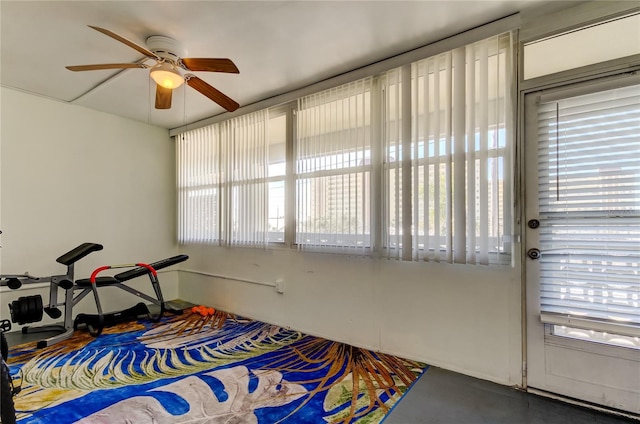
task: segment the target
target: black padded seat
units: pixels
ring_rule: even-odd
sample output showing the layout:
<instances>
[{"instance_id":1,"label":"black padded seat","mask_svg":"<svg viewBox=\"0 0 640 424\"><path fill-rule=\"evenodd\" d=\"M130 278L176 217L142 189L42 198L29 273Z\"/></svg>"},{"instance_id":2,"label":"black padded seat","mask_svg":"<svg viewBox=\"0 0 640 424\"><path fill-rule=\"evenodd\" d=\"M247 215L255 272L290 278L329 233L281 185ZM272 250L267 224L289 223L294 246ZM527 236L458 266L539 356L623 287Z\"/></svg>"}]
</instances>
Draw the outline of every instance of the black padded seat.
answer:
<instances>
[{"instance_id":1,"label":"black padded seat","mask_svg":"<svg viewBox=\"0 0 640 424\"><path fill-rule=\"evenodd\" d=\"M90 253L104 249L101 244L93 243L84 243L68 252L56 259L56 261L64 265L68 266L74 263L83 258Z\"/></svg>"},{"instance_id":2,"label":"black padded seat","mask_svg":"<svg viewBox=\"0 0 640 424\"><path fill-rule=\"evenodd\" d=\"M113 285L120 283L148 274L149 270L145 267L137 267L113 276L108 276L96 277L96 283L97 287L101 287ZM190 256L181 254L155 262L150 264L155 270L159 270L187 260ZM86 288L91 286L90 278L84 278L76 281L77 286Z\"/></svg>"},{"instance_id":3,"label":"black padded seat","mask_svg":"<svg viewBox=\"0 0 640 424\"><path fill-rule=\"evenodd\" d=\"M101 277L96 277L96 286L101 287L108 286L120 283L120 281L114 277L108 276L103 276ZM76 280L76 285L80 287L91 287L91 278L86 278L84 279Z\"/></svg>"},{"instance_id":4,"label":"black padded seat","mask_svg":"<svg viewBox=\"0 0 640 424\"><path fill-rule=\"evenodd\" d=\"M158 270L168 267L187 260L190 257L187 255L182 254L171 257L163 259L159 261L148 264L157 271ZM122 282L145 275L150 271L145 267L137 267L130 270L117 274L114 276L118 281Z\"/></svg>"}]
</instances>

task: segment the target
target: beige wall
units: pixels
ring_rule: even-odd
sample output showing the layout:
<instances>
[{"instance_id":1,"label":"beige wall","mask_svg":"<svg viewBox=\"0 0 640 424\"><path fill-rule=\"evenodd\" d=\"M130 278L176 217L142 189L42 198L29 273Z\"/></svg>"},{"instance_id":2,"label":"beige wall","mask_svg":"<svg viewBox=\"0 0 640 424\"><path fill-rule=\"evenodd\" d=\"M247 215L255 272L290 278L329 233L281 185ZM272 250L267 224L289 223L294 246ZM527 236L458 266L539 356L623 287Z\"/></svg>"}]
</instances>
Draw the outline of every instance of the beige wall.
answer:
<instances>
[{"instance_id":1,"label":"beige wall","mask_svg":"<svg viewBox=\"0 0 640 424\"><path fill-rule=\"evenodd\" d=\"M327 338L427 362L431 364L508 385L521 385L521 350L520 287L519 270L511 267L500 268L427 263L418 263L283 250L270 250L192 246L181 250L191 256L180 273L180 298L199 304L205 303L221 309ZM283 295L276 292L275 281L282 278L285 287ZM207 273L227 278L212 277Z\"/></svg>"},{"instance_id":2,"label":"beige wall","mask_svg":"<svg viewBox=\"0 0 640 424\"><path fill-rule=\"evenodd\" d=\"M175 254L174 233L175 211L173 143L164 129L8 89L1 88L0 193L1 273L28 273L37 276L65 273L65 267L54 261L57 257L83 242L96 242L104 245L104 250L90 255L76 264L76 277L88 277L93 269L101 265L153 261ZM140 299L116 289L103 289L105 311L120 309L135 304ZM10 292L4 287L0 293L0 317L8 318L8 303L18 297L41 293L47 303L47 289L26 288ZM160 275L166 297L177 298L177 277L175 272ZM93 301L89 297L80 303L77 311L93 310ZM151 285L141 280L145 287Z\"/></svg>"}]
</instances>

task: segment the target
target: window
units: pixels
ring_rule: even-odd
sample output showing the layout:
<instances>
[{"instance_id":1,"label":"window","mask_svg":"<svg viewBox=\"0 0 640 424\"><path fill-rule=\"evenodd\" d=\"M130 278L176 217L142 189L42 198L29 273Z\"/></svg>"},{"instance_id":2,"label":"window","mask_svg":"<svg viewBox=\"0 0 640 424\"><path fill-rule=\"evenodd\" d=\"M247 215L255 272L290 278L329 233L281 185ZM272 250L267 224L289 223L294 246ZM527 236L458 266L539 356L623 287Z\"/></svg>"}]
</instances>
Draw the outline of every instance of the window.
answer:
<instances>
[{"instance_id":1,"label":"window","mask_svg":"<svg viewBox=\"0 0 640 424\"><path fill-rule=\"evenodd\" d=\"M406 260L425 260L475 264L508 263L510 258L511 211L512 79L512 34L504 34L387 72L297 99L296 103L234 119L183 134L178 141L180 241L256 245L279 243L301 249L379 255Z\"/></svg>"},{"instance_id":2,"label":"window","mask_svg":"<svg viewBox=\"0 0 640 424\"><path fill-rule=\"evenodd\" d=\"M221 145L218 132L215 126L201 128L180 134L176 138L177 183L178 211L178 240L182 243L195 243L200 242L211 243L219 239L219 196L221 183L220 163L215 159L221 156Z\"/></svg>"},{"instance_id":3,"label":"window","mask_svg":"<svg viewBox=\"0 0 640 424\"><path fill-rule=\"evenodd\" d=\"M583 324L585 328L635 337L640 336L640 170L640 84L636 84L558 99L541 99L538 110L539 140L539 199L541 224L540 245L544 252L540 259L542 321L552 324ZM579 334L562 326L555 326L556 333ZM581 338L587 338L593 332L579 332Z\"/></svg>"},{"instance_id":4,"label":"window","mask_svg":"<svg viewBox=\"0 0 640 424\"><path fill-rule=\"evenodd\" d=\"M285 209L286 205L285 200L285 180L286 174L287 114L282 112L275 114L270 113L269 122L269 131L268 135L269 153L268 184L269 189L268 198L268 241L271 243L285 243Z\"/></svg>"},{"instance_id":5,"label":"window","mask_svg":"<svg viewBox=\"0 0 640 424\"><path fill-rule=\"evenodd\" d=\"M266 245L268 234L268 204L270 163L267 127L267 111L260 111L202 128L183 133L176 140L178 203L178 240L182 243L192 243L197 242L255 246Z\"/></svg>"},{"instance_id":6,"label":"window","mask_svg":"<svg viewBox=\"0 0 640 424\"><path fill-rule=\"evenodd\" d=\"M387 231L384 246L389 256L417 260L430 260L463 263L508 263L511 251L511 149L513 134L511 123L512 70L511 35L507 34L492 38L412 64L411 73L392 70L382 77L384 116L384 164L386 209L384 214ZM411 118L410 126L403 127L403 119ZM411 97L403 109L403 97ZM402 84L411 84L403 92Z\"/></svg>"},{"instance_id":7,"label":"window","mask_svg":"<svg viewBox=\"0 0 640 424\"><path fill-rule=\"evenodd\" d=\"M362 80L300 99L296 113L297 133L295 149L296 171L296 242L299 247L306 248L310 246L360 250L371 247L370 236L371 109L371 78Z\"/></svg>"},{"instance_id":8,"label":"window","mask_svg":"<svg viewBox=\"0 0 640 424\"><path fill-rule=\"evenodd\" d=\"M542 40L538 40L524 45L524 80L574 69L619 58L640 54L640 14L636 14L593 25L553 36ZM617 40L612 44L611 40Z\"/></svg>"}]
</instances>

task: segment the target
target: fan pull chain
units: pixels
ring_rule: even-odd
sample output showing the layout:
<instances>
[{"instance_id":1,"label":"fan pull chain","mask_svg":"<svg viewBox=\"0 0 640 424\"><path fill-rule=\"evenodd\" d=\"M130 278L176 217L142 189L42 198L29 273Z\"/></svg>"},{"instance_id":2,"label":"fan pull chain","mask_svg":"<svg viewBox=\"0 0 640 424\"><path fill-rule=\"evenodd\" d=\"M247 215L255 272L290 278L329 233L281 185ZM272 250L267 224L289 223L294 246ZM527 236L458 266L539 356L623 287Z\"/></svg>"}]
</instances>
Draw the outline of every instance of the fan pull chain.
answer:
<instances>
[{"instance_id":1,"label":"fan pull chain","mask_svg":"<svg viewBox=\"0 0 640 424\"><path fill-rule=\"evenodd\" d=\"M187 131L187 127L186 110L186 87L184 87L183 90L183 125L185 129L185 131ZM186 80L184 86L186 86Z\"/></svg>"},{"instance_id":2,"label":"fan pull chain","mask_svg":"<svg viewBox=\"0 0 640 424\"><path fill-rule=\"evenodd\" d=\"M148 78L148 120L148 124L151 125L151 100L152 102L151 93L151 78Z\"/></svg>"}]
</instances>

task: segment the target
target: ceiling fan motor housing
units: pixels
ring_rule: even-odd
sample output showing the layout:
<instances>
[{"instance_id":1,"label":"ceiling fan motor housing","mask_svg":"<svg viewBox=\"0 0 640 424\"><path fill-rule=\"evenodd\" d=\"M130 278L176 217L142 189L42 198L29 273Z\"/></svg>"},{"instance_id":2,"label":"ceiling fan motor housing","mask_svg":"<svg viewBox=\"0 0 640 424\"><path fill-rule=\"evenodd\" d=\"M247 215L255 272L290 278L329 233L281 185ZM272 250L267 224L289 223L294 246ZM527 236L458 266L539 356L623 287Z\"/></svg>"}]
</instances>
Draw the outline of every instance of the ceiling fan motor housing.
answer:
<instances>
[{"instance_id":1,"label":"ceiling fan motor housing","mask_svg":"<svg viewBox=\"0 0 640 424\"><path fill-rule=\"evenodd\" d=\"M147 48L158 56L172 63L177 63L180 58L187 56L187 52L179 42L169 37L158 35L147 37L146 42Z\"/></svg>"}]
</instances>

